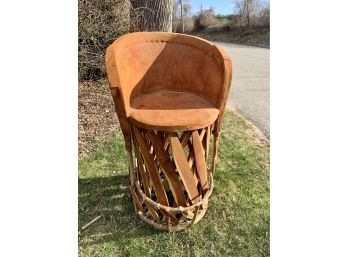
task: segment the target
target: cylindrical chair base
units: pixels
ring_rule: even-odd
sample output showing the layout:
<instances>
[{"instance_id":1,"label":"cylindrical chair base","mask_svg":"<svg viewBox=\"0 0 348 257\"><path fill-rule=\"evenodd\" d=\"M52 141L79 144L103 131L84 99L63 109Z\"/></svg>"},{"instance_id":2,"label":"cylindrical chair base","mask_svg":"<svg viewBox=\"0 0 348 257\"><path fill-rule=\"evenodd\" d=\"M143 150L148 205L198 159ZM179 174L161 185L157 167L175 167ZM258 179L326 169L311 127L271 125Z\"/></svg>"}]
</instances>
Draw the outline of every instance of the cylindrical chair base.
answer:
<instances>
[{"instance_id":1,"label":"cylindrical chair base","mask_svg":"<svg viewBox=\"0 0 348 257\"><path fill-rule=\"evenodd\" d=\"M207 210L209 197L213 189L213 177L206 164L209 154L209 147L211 131L212 126L192 131L174 132L148 130L132 125L132 139L134 148L130 159L130 188L136 212L142 220L156 228L169 231L175 231L183 229L198 222L203 216ZM133 156L135 161L133 165Z\"/></svg>"}]
</instances>

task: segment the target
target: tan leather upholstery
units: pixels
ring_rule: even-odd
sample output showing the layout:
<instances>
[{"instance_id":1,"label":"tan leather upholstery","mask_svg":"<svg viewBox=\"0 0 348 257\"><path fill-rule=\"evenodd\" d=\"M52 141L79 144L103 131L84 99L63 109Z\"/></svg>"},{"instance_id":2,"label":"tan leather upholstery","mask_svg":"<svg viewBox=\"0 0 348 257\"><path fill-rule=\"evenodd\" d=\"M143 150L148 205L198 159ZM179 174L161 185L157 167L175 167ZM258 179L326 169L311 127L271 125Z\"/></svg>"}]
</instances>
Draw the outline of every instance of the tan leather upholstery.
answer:
<instances>
[{"instance_id":1,"label":"tan leather upholstery","mask_svg":"<svg viewBox=\"0 0 348 257\"><path fill-rule=\"evenodd\" d=\"M209 42L199 38L182 34L159 32L136 32L121 37L108 47L106 54L106 68L110 86L113 93L117 111L121 124L123 132L127 134L127 121L150 129L162 129L175 131L182 130L190 130L205 127L215 121L223 112L231 82L231 60L225 52Z\"/></svg>"},{"instance_id":2,"label":"tan leather upholstery","mask_svg":"<svg viewBox=\"0 0 348 257\"><path fill-rule=\"evenodd\" d=\"M164 131L172 131L191 130L205 127L213 123L216 119L219 112L211 103L203 98L196 95L182 92L170 91L166 90L164 91L160 91L134 98L131 104L129 120L138 126L150 129L154 128Z\"/></svg>"}]
</instances>

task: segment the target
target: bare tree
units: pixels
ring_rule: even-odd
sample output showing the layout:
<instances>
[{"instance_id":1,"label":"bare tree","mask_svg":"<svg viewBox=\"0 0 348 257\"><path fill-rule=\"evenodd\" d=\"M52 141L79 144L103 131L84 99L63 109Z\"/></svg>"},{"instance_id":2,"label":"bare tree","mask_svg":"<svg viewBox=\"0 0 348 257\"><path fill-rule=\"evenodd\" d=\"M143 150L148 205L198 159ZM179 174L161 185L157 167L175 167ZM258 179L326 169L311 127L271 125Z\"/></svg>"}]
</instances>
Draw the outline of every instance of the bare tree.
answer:
<instances>
[{"instance_id":1,"label":"bare tree","mask_svg":"<svg viewBox=\"0 0 348 257\"><path fill-rule=\"evenodd\" d=\"M183 14L183 4L182 0L180 0L181 11L180 12L182 27L182 33L184 33L184 29Z\"/></svg>"},{"instance_id":2,"label":"bare tree","mask_svg":"<svg viewBox=\"0 0 348 257\"><path fill-rule=\"evenodd\" d=\"M131 26L131 31L163 31L172 32L173 3L173 0L150 0L152 1L144 0L130 0L131 6L130 14Z\"/></svg>"},{"instance_id":3,"label":"bare tree","mask_svg":"<svg viewBox=\"0 0 348 257\"><path fill-rule=\"evenodd\" d=\"M208 27L216 24L215 12L212 6L208 9L202 10L201 11L197 16L194 16L194 27L197 31L206 29Z\"/></svg>"},{"instance_id":4,"label":"bare tree","mask_svg":"<svg viewBox=\"0 0 348 257\"><path fill-rule=\"evenodd\" d=\"M175 0L174 2L173 15L173 31L175 32L177 31L183 33L186 31L191 31L193 28L193 22L191 14L191 11L192 7L189 0Z\"/></svg>"},{"instance_id":5,"label":"bare tree","mask_svg":"<svg viewBox=\"0 0 348 257\"><path fill-rule=\"evenodd\" d=\"M260 14L260 24L264 26L269 26L270 24L270 6L269 2L266 2L262 8L261 7Z\"/></svg>"},{"instance_id":6,"label":"bare tree","mask_svg":"<svg viewBox=\"0 0 348 257\"><path fill-rule=\"evenodd\" d=\"M234 5L236 12L239 16L241 24L241 25L249 27L250 26L252 22L252 18L257 15L258 15L260 8L260 4L259 0L234 0Z\"/></svg>"},{"instance_id":7,"label":"bare tree","mask_svg":"<svg viewBox=\"0 0 348 257\"><path fill-rule=\"evenodd\" d=\"M119 36L128 32L129 28L129 6L125 0L80 0L78 2L78 65L79 79L82 80L96 79L105 76L105 49L110 44Z\"/></svg>"}]
</instances>

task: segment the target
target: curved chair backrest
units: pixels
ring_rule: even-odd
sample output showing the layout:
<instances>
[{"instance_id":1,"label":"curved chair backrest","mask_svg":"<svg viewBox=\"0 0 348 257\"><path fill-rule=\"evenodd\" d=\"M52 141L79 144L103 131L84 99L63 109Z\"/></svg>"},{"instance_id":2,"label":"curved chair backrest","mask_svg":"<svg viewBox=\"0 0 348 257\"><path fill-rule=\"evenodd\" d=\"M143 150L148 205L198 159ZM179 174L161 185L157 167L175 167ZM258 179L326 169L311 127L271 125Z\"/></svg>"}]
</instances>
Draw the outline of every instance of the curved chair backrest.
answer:
<instances>
[{"instance_id":1,"label":"curved chair backrest","mask_svg":"<svg viewBox=\"0 0 348 257\"><path fill-rule=\"evenodd\" d=\"M219 109L219 115L215 123L214 130L214 134L216 139L221 126L222 118L231 84L232 70L232 63L230 58L223 49L216 46L207 41L197 37L174 33L160 32L136 32L122 36L115 41L107 48L105 62L106 60L106 69L110 87L122 131L125 138L127 151L131 150L131 130L128 119L133 98L139 96L162 90L167 90L192 93L204 98L210 102L215 108Z\"/></svg>"},{"instance_id":2,"label":"curved chair backrest","mask_svg":"<svg viewBox=\"0 0 348 257\"><path fill-rule=\"evenodd\" d=\"M168 90L193 93L202 97L209 101L212 105L219 109L224 107L231 82L231 61L229 57L225 52L209 42L199 38L182 34L159 32L138 32L136 33L131 33L121 37L108 47L106 55L106 68L111 88L119 88L123 98L125 110L127 114L131 104L132 98L140 95L152 93L161 90Z\"/></svg>"}]
</instances>

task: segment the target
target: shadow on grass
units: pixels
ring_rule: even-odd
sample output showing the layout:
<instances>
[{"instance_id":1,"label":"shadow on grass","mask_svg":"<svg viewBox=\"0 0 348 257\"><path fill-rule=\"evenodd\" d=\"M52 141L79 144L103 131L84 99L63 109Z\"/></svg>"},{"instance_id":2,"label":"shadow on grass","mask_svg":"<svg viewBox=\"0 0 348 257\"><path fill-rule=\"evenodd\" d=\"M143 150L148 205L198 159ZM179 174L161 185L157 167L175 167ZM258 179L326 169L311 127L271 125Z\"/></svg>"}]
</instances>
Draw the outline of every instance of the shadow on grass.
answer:
<instances>
[{"instance_id":1,"label":"shadow on grass","mask_svg":"<svg viewBox=\"0 0 348 257\"><path fill-rule=\"evenodd\" d=\"M81 246L103 243L113 241L121 243L125 237L130 238L134 238L151 235L160 232L145 224L139 219L135 213L133 204L128 187L128 175L115 175L117 176L86 178L79 179L79 229L80 233L79 237ZM80 228L100 215L100 219L83 230Z\"/></svg>"}]
</instances>

